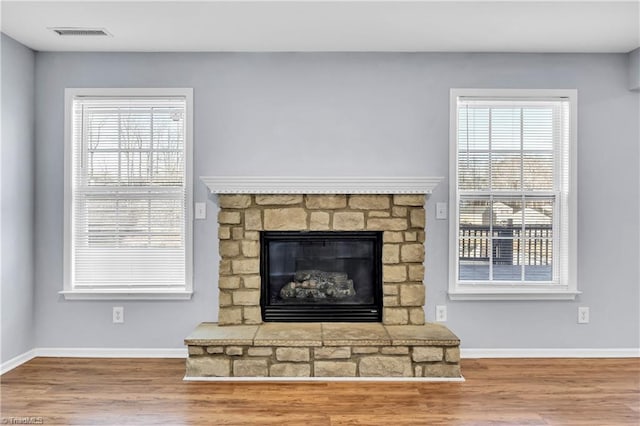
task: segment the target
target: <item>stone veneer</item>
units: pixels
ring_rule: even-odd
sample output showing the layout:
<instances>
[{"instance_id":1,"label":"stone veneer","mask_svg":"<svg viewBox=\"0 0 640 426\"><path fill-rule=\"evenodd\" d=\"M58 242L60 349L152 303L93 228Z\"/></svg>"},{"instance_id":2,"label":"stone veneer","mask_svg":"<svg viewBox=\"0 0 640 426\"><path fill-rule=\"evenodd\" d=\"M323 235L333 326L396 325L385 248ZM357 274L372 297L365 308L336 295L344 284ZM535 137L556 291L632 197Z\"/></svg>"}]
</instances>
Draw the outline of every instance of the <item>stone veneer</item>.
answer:
<instances>
[{"instance_id":1,"label":"stone veneer","mask_svg":"<svg viewBox=\"0 0 640 426\"><path fill-rule=\"evenodd\" d=\"M219 201L218 229L220 257L219 298L220 307L218 324L223 325L258 324L262 323L260 303L260 231L328 231L383 231L383 323L388 325L425 324L423 307L425 300L425 289L424 285L425 195L267 195L219 194Z\"/></svg>"},{"instance_id":2,"label":"stone veneer","mask_svg":"<svg viewBox=\"0 0 640 426\"><path fill-rule=\"evenodd\" d=\"M437 324L388 326L378 323L268 323L253 326L245 325L221 327L214 323L202 323L185 340L189 354L186 364L186 378L196 379L206 377L435 377L461 378L459 362L459 339L444 326Z\"/></svg>"}]
</instances>

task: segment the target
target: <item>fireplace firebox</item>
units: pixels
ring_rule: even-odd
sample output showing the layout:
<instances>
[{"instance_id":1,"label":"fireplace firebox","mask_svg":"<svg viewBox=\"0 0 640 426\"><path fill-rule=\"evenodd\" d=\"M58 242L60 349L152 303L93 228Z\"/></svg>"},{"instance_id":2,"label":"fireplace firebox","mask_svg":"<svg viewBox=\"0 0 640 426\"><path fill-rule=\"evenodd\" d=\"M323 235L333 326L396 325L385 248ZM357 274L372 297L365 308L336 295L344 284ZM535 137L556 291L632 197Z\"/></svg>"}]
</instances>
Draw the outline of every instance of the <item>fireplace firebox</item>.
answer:
<instances>
[{"instance_id":1,"label":"fireplace firebox","mask_svg":"<svg viewBox=\"0 0 640 426\"><path fill-rule=\"evenodd\" d=\"M261 233L261 304L263 321L327 322L331 321L350 322L380 322L382 318L382 232L360 231L339 232L289 231L266 231Z\"/></svg>"}]
</instances>

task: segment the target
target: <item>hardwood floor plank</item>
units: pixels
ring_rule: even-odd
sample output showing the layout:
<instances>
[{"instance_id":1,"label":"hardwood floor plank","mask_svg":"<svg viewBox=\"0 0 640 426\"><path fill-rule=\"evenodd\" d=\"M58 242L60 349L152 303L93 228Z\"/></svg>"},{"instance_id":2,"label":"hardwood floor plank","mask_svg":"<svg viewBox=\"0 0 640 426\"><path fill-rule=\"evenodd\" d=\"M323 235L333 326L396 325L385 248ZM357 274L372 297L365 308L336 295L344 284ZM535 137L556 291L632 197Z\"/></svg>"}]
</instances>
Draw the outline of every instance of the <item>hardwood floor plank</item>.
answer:
<instances>
[{"instance_id":1,"label":"hardwood floor plank","mask_svg":"<svg viewBox=\"0 0 640 426\"><path fill-rule=\"evenodd\" d=\"M184 359L137 359L37 358L1 376L1 420L23 417L42 417L44 424L115 425L143 424L290 425L463 425L640 425L640 359L487 359L462 361L463 374L468 381L461 383L377 382L297 382L293 383L227 382L183 382Z\"/></svg>"}]
</instances>

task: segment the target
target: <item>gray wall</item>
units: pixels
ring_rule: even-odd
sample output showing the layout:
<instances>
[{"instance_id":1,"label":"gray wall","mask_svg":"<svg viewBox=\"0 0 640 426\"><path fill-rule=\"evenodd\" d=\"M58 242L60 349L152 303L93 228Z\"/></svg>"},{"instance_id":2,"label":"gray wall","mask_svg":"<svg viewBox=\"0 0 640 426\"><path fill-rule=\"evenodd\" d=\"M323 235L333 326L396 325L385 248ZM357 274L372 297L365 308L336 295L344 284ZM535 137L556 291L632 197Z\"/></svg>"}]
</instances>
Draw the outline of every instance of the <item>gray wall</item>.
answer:
<instances>
[{"instance_id":1,"label":"gray wall","mask_svg":"<svg viewBox=\"0 0 640 426\"><path fill-rule=\"evenodd\" d=\"M629 61L629 90L640 90L640 47L628 53Z\"/></svg>"},{"instance_id":2,"label":"gray wall","mask_svg":"<svg viewBox=\"0 0 640 426\"><path fill-rule=\"evenodd\" d=\"M33 348L34 344L34 232L34 163L35 159L34 114L34 102L35 52L1 33L1 108L2 136L1 153L1 262L1 326L2 338L0 362L4 362Z\"/></svg>"},{"instance_id":3,"label":"gray wall","mask_svg":"<svg viewBox=\"0 0 640 426\"><path fill-rule=\"evenodd\" d=\"M447 221L434 219L435 202L448 200L448 180L444 181L427 201L427 318L433 321L435 304L449 305L449 326L462 338L463 346L477 348L576 348L639 347L638 206L638 94L627 89L628 57L622 54L151 54L38 53L36 63L37 99L36 207L37 317L37 346L180 347L186 334L199 322L217 319L217 242L214 199L208 201L208 219L195 222L195 296L187 302L162 302L64 301L57 293L62 287L63 209L63 96L65 87L194 87L195 112L195 202L207 199L206 187L196 178L203 175L448 175L449 88L456 87L501 88L577 88L579 92L579 288L584 292L577 301L529 302L452 302L447 300ZM111 325L111 306L124 305L126 322L122 325ZM591 306L591 324L577 325L577 306Z\"/></svg>"}]
</instances>

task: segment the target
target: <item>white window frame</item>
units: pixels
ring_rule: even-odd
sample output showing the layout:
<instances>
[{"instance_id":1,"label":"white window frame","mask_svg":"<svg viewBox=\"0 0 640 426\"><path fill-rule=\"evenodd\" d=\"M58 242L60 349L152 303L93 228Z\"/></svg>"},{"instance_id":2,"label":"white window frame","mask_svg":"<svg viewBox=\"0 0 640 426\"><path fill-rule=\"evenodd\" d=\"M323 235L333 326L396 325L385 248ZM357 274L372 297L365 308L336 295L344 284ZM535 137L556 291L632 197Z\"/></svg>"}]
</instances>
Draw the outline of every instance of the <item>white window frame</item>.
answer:
<instances>
[{"instance_id":1,"label":"white window frame","mask_svg":"<svg viewBox=\"0 0 640 426\"><path fill-rule=\"evenodd\" d=\"M449 186L450 190L449 203L450 208L449 227L449 288L448 292L450 300L573 300L579 293L577 286L577 240L576 236L577 222L577 89L471 89L457 88L450 91L450 167ZM556 201L558 214L554 216L554 230L560 217L564 217L568 223L563 223L557 239L563 254L559 253L557 258L563 257L564 261L562 265L554 264L554 268L559 268L556 280L553 284L528 282L512 283L495 283L464 281L458 280L458 249L459 219L458 210L459 200L458 183L458 154L457 137L458 115L458 101L460 97L499 98L520 98L527 100L558 98L567 98L569 102L569 145L565 150L568 154L568 185L562 188L562 194Z\"/></svg>"},{"instance_id":2,"label":"white window frame","mask_svg":"<svg viewBox=\"0 0 640 426\"><path fill-rule=\"evenodd\" d=\"M68 88L65 89L64 156L65 163L64 174L64 282L63 291L58 292L68 300L168 300L189 300L193 293L193 88ZM72 247L73 231L72 218L73 184L72 180L73 172L73 103L74 99L85 97L155 97L184 97L186 105L185 124L185 176L186 198L185 221L185 284L183 289L176 290L114 289L75 289L72 281L73 261Z\"/></svg>"}]
</instances>

